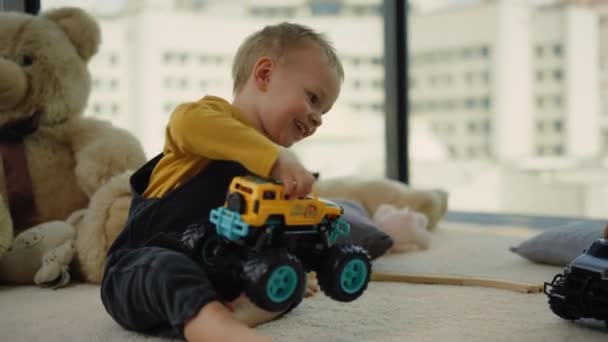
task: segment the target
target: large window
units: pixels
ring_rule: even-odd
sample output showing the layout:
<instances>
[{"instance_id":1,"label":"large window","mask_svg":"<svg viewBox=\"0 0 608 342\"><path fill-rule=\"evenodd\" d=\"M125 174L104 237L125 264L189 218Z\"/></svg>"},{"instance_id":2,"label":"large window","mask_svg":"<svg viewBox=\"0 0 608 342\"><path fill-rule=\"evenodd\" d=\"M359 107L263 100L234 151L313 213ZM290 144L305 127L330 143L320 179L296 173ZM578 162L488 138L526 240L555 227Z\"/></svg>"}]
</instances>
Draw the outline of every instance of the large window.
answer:
<instances>
[{"instance_id":1,"label":"large window","mask_svg":"<svg viewBox=\"0 0 608 342\"><path fill-rule=\"evenodd\" d=\"M411 1L409 17L409 73L411 182L416 185L443 187L449 190L451 208L459 210L597 217L605 217L608 198L608 162L606 145L608 133L608 81L606 64L608 44L608 2L604 1L430 1Z\"/></svg>"},{"instance_id":2,"label":"large window","mask_svg":"<svg viewBox=\"0 0 608 342\"><path fill-rule=\"evenodd\" d=\"M82 6L95 16L102 28L103 41L100 51L91 62L94 86L86 114L108 120L133 132L142 141L149 158L162 150L165 125L173 108L181 102L195 100L207 94L217 95L230 99L232 95L231 64L238 45L246 36L267 24L289 21L305 24L325 33L334 44L342 61L346 74L340 97L330 113L324 117L324 124L316 135L297 145L295 149L307 166L325 177L356 174L371 176L381 176L385 174L383 26L381 0L317 0L313 1L295 0L258 1L240 0L146 0L82 1L42 0L42 9L66 5Z\"/></svg>"}]
</instances>

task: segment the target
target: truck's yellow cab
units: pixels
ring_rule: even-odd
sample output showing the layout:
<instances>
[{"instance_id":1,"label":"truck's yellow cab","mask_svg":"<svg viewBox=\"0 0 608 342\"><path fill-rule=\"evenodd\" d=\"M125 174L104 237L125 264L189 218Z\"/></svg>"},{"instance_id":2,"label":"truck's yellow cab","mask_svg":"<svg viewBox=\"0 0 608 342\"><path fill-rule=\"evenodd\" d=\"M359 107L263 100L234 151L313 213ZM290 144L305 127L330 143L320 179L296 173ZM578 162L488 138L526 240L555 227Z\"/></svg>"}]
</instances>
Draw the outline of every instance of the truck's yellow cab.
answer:
<instances>
[{"instance_id":1,"label":"truck's yellow cab","mask_svg":"<svg viewBox=\"0 0 608 342\"><path fill-rule=\"evenodd\" d=\"M230 185L226 203L227 208L240 212L242 221L251 226L262 226L266 224L269 218L281 218L286 226L317 225L326 218L330 220L338 218L342 215L342 208L330 201L319 199L315 192L305 198L291 199L285 199L282 184L253 176L234 177Z\"/></svg>"}]
</instances>

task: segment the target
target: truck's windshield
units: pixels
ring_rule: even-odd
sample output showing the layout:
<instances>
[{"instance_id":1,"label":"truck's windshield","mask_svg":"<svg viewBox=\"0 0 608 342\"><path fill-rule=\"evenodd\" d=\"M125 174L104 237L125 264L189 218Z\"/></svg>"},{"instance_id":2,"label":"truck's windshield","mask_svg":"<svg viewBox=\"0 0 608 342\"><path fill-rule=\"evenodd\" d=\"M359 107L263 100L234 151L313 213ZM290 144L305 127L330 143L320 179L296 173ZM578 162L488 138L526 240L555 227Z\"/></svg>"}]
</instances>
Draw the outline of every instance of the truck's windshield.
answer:
<instances>
[{"instance_id":1,"label":"truck's windshield","mask_svg":"<svg viewBox=\"0 0 608 342\"><path fill-rule=\"evenodd\" d=\"M600 242L601 241L596 241L588 248L587 253L588 254L599 258L608 259L608 244Z\"/></svg>"}]
</instances>

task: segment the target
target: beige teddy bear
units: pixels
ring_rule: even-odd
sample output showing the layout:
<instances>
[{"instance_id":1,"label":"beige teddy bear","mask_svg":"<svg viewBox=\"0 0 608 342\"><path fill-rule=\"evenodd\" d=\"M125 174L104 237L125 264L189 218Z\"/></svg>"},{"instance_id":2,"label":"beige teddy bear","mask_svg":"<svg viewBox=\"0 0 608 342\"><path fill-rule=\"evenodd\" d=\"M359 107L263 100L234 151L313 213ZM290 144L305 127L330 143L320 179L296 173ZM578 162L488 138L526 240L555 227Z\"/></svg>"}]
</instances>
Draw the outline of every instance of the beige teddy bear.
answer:
<instances>
[{"instance_id":1,"label":"beige teddy bear","mask_svg":"<svg viewBox=\"0 0 608 342\"><path fill-rule=\"evenodd\" d=\"M425 249L429 248L431 240L431 234L427 229L429 220L425 215L407 207L403 208L398 208L391 204L381 204L376 210L373 216L373 222L393 239L393 244L388 252L396 253L400 253L414 249Z\"/></svg>"},{"instance_id":2,"label":"beige teddy bear","mask_svg":"<svg viewBox=\"0 0 608 342\"><path fill-rule=\"evenodd\" d=\"M96 22L83 11L75 8L63 8L48 11L37 16L20 13L0 12L0 283L29 283L63 285L69 281L68 268L76 251L76 266L86 279L99 279L98 256L105 256L105 251L122 223L111 218L117 207L123 215L125 203L129 201L128 170L135 169L145 162L145 156L139 142L127 131L114 127L110 123L82 116L90 91L91 78L86 65L96 52L100 43L100 31Z\"/></svg>"},{"instance_id":3,"label":"beige teddy bear","mask_svg":"<svg viewBox=\"0 0 608 342\"><path fill-rule=\"evenodd\" d=\"M341 178L320 179L317 184L317 189L320 196L330 198L346 198L360 202L367 210L369 215L373 217L379 207L383 204L390 204L397 208L403 208L407 207L412 210L424 214L428 220L428 229L432 230L436 228L438 223L446 213L448 206L448 196L447 192L437 189L427 189L413 188L394 180L383 178L345 177Z\"/></svg>"}]
</instances>

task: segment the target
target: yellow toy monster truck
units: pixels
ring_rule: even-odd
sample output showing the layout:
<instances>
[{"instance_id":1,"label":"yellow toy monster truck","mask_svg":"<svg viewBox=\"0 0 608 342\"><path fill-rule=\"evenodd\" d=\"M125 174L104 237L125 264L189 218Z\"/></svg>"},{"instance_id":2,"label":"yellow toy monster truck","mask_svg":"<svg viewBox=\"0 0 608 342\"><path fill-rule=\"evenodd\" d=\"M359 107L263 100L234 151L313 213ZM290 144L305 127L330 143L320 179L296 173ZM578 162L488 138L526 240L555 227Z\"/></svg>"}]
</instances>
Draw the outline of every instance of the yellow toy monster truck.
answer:
<instances>
[{"instance_id":1,"label":"yellow toy monster truck","mask_svg":"<svg viewBox=\"0 0 608 342\"><path fill-rule=\"evenodd\" d=\"M225 205L211 211L210 220L215 226L215 237L206 238L200 247L202 263L213 272L220 272L226 280L241 281L243 289L252 301L262 308L271 311L283 311L301 300L304 292L306 279L305 272L316 270L321 289L327 296L340 301L351 301L359 297L366 289L371 273L370 259L366 250L359 246L334 244L338 236L349 234L350 227L341 217L343 210L337 204L317 197L316 192L305 198L285 199L282 183L251 176L234 177L229 189Z\"/></svg>"}]
</instances>

